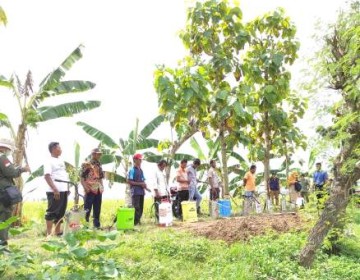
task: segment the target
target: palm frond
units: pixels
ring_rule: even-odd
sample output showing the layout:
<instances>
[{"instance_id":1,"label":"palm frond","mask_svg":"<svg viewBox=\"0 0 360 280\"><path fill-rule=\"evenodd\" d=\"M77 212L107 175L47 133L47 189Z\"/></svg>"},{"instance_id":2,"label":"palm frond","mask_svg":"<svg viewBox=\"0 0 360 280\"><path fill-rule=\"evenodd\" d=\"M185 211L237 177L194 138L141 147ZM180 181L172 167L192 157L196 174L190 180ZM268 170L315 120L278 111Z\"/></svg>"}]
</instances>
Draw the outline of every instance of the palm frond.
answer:
<instances>
[{"instance_id":1,"label":"palm frond","mask_svg":"<svg viewBox=\"0 0 360 280\"><path fill-rule=\"evenodd\" d=\"M40 88L41 88L40 92L52 90L57 87L62 78L63 78L68 70L70 70L73 65L82 58L82 54L81 49L84 47L81 45L79 45L61 64L61 65L47 76L40 84Z\"/></svg>"},{"instance_id":2,"label":"palm frond","mask_svg":"<svg viewBox=\"0 0 360 280\"><path fill-rule=\"evenodd\" d=\"M67 103L54 106L39 107L37 110L39 115L39 120L41 121L45 121L53 119L55 119L63 117L70 117L76 114L94 109L100 106L102 102L98 101L76 101L78 102Z\"/></svg>"},{"instance_id":3,"label":"palm frond","mask_svg":"<svg viewBox=\"0 0 360 280\"><path fill-rule=\"evenodd\" d=\"M119 148L118 144L113 140L108 135L101 131L93 127L86 123L82 122L77 122L76 124L82 127L83 130L88 134L98 140L101 141L102 144L111 148L115 149Z\"/></svg>"}]
</instances>

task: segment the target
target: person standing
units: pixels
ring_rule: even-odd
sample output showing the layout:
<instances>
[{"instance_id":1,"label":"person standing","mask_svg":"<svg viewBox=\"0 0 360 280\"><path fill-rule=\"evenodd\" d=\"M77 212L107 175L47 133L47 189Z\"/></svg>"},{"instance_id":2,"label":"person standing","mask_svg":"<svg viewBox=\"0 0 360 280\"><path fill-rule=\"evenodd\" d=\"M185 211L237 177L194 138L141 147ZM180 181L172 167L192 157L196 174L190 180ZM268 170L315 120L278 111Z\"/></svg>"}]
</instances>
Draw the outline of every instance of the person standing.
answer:
<instances>
[{"instance_id":1,"label":"person standing","mask_svg":"<svg viewBox=\"0 0 360 280\"><path fill-rule=\"evenodd\" d=\"M216 170L216 162L215 160L211 160L210 163L210 167L207 174L208 180L210 187L210 199L211 201L215 201L219 199L220 195L220 182L219 177Z\"/></svg>"},{"instance_id":2,"label":"person standing","mask_svg":"<svg viewBox=\"0 0 360 280\"><path fill-rule=\"evenodd\" d=\"M289 176L288 179L288 183L289 191L290 201L295 208L297 197L298 199L299 195L298 191L296 191L295 186L295 182L296 184L299 180L298 172L296 171L292 171Z\"/></svg>"},{"instance_id":3,"label":"person standing","mask_svg":"<svg viewBox=\"0 0 360 280\"><path fill-rule=\"evenodd\" d=\"M316 163L316 170L313 175L313 181L314 189L316 193L316 196L318 200L322 198L324 195L324 186L328 181L328 176L327 172L322 170L322 166L320 162Z\"/></svg>"},{"instance_id":4,"label":"person standing","mask_svg":"<svg viewBox=\"0 0 360 280\"><path fill-rule=\"evenodd\" d=\"M201 163L199 159L195 159L192 165L191 165L187 168L187 172L189 183L189 200L192 201L196 200L196 204L197 214L200 215L201 213L200 205L202 198L202 197L197 187L198 179L197 181L196 172L197 168L201 165Z\"/></svg>"},{"instance_id":5,"label":"person standing","mask_svg":"<svg viewBox=\"0 0 360 280\"><path fill-rule=\"evenodd\" d=\"M300 193L301 195L304 199L307 204L309 201L309 193L310 183L308 179L307 180L306 175L305 173L301 173L299 181L302 187Z\"/></svg>"},{"instance_id":6,"label":"person standing","mask_svg":"<svg viewBox=\"0 0 360 280\"><path fill-rule=\"evenodd\" d=\"M275 201L275 205L278 206L279 206L279 202L280 186L280 181L276 174L276 172L272 172L271 176L269 179L269 193L272 204L274 205L274 199Z\"/></svg>"},{"instance_id":7,"label":"person standing","mask_svg":"<svg viewBox=\"0 0 360 280\"><path fill-rule=\"evenodd\" d=\"M89 218L92 210L93 210L93 224L94 228L100 228L101 224L100 221L100 217L102 201L102 194L104 190L103 183L104 174L102 168L100 161L102 154L99 148L92 149L90 160L82 164L80 175L81 179L81 183L84 189L85 194L85 198L84 209L86 212L86 221L89 222Z\"/></svg>"},{"instance_id":8,"label":"person standing","mask_svg":"<svg viewBox=\"0 0 360 280\"><path fill-rule=\"evenodd\" d=\"M14 149L14 145L12 141L7 139L0 139L0 191L4 190L7 186L14 186L14 178L20 177L23 172L30 172L30 169L28 165L21 167L15 167L9 159L9 157ZM0 222L4 222L11 217L13 209L13 205L9 205L5 202L0 201ZM0 230L0 246L7 246L8 242L8 228Z\"/></svg>"},{"instance_id":9,"label":"person standing","mask_svg":"<svg viewBox=\"0 0 360 280\"><path fill-rule=\"evenodd\" d=\"M135 208L134 225L141 225L141 218L143 213L144 203L145 189L147 189L147 185L146 185L143 171L141 168L142 158L143 158L141 154L138 153L133 156L133 161L134 165L129 171L127 181L130 186L131 195L132 199L132 206Z\"/></svg>"},{"instance_id":10,"label":"person standing","mask_svg":"<svg viewBox=\"0 0 360 280\"><path fill-rule=\"evenodd\" d=\"M256 177L255 172L256 174L256 165L251 165L249 171L245 173L243 180L243 182L245 189L245 197L246 197L250 198L254 196L256 188ZM244 213L246 216L249 212L251 208L252 199L245 199L244 212Z\"/></svg>"},{"instance_id":11,"label":"person standing","mask_svg":"<svg viewBox=\"0 0 360 280\"><path fill-rule=\"evenodd\" d=\"M66 171L65 165L64 161L60 159L61 153L62 155L62 150L58 142L51 142L48 146L49 151L51 155L49 159L44 165L44 177L48 187L46 191L48 205L47 206L46 215L45 213L46 227L47 235L52 235L52 229L55 224L55 235L62 235L61 226L62 219L65 213L67 207L68 195L68 185L65 183L55 181L58 180L69 181L69 177Z\"/></svg>"},{"instance_id":12,"label":"person standing","mask_svg":"<svg viewBox=\"0 0 360 280\"><path fill-rule=\"evenodd\" d=\"M182 216L182 211L181 202L189 199L189 183L188 176L186 168L187 164L187 159L182 159L184 160L181 160L179 168L176 173L176 180L178 183L177 189L178 193L179 207L179 214L181 218Z\"/></svg>"},{"instance_id":13,"label":"person standing","mask_svg":"<svg viewBox=\"0 0 360 280\"><path fill-rule=\"evenodd\" d=\"M155 173L154 191L155 195L154 199L155 205L155 214L158 221L159 219L159 204L160 204L162 200L169 200L168 186L166 178L165 169L167 165L167 164L166 160L160 160L157 165L157 169Z\"/></svg>"}]
</instances>

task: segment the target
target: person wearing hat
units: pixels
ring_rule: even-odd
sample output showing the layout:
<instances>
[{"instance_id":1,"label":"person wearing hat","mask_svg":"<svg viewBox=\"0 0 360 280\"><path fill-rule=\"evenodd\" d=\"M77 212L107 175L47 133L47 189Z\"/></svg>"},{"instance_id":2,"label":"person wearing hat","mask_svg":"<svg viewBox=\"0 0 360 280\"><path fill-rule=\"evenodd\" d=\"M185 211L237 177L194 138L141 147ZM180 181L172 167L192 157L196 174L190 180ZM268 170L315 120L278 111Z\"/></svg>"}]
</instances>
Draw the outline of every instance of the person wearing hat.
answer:
<instances>
[{"instance_id":1,"label":"person wearing hat","mask_svg":"<svg viewBox=\"0 0 360 280\"><path fill-rule=\"evenodd\" d=\"M9 186L14 186L14 181L13 179L18 177L24 172L30 172L30 169L28 165L21 167L15 167L9 159L9 157L14 149L14 145L12 141L7 139L0 139L0 190L2 190ZM0 201L0 222L4 222L12 216L12 206L4 205L4 203ZM0 230L0 246L7 246L8 234L8 228Z\"/></svg>"},{"instance_id":2,"label":"person wearing hat","mask_svg":"<svg viewBox=\"0 0 360 280\"><path fill-rule=\"evenodd\" d=\"M299 181L299 176L297 171L292 171L289 176L287 181L289 189L290 202L294 205L296 205L296 201L299 196L299 192L295 190L295 183Z\"/></svg>"},{"instance_id":3,"label":"person wearing hat","mask_svg":"<svg viewBox=\"0 0 360 280\"><path fill-rule=\"evenodd\" d=\"M48 144L48 149L51 155L51 157L45 162L44 167L44 177L48 187L46 190L48 205L45 215L47 236L48 235L49 237L52 233L52 229L55 225L55 235L59 236L62 235L61 227L61 223L63 219L67 207L68 195L68 185L67 183L56 181L58 180L69 181L69 177L65 166L65 162L60 158L62 151L59 142L52 142Z\"/></svg>"},{"instance_id":4,"label":"person wearing hat","mask_svg":"<svg viewBox=\"0 0 360 280\"><path fill-rule=\"evenodd\" d=\"M146 186L143 170L141 169L142 155L138 153L133 156L133 161L134 165L129 171L127 181L130 186L131 195L132 199L132 206L135 208L134 225L140 225L141 223L140 221L143 213L144 203L145 189L147 189L147 184Z\"/></svg>"},{"instance_id":5,"label":"person wearing hat","mask_svg":"<svg viewBox=\"0 0 360 280\"><path fill-rule=\"evenodd\" d=\"M102 153L99 148L92 149L90 161L83 162L80 175L81 179L81 183L84 189L85 193L85 201L84 208L86 212L86 221L89 222L91 210L93 210L93 226L96 228L100 228L100 218L102 199L102 194L104 189L103 185L103 181L104 175L100 161L99 161L102 155Z\"/></svg>"}]
</instances>

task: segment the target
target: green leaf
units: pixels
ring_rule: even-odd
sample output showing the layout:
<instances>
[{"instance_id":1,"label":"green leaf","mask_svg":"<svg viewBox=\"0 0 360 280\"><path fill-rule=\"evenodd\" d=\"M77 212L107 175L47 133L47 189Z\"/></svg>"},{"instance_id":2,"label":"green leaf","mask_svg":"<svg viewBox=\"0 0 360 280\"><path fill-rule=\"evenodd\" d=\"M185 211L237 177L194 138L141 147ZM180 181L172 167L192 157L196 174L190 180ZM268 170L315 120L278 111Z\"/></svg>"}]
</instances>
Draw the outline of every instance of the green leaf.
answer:
<instances>
[{"instance_id":1,"label":"green leaf","mask_svg":"<svg viewBox=\"0 0 360 280\"><path fill-rule=\"evenodd\" d=\"M197 141L193 136L190 140L190 144L192 148L196 151L197 155L197 157L201 160L205 160L206 158L206 157L201 148L201 147Z\"/></svg>"},{"instance_id":2,"label":"green leaf","mask_svg":"<svg viewBox=\"0 0 360 280\"><path fill-rule=\"evenodd\" d=\"M76 101L78 102L67 103L54 106L41 107L37 109L40 116L41 121L45 121L53 119L55 119L63 117L70 117L76 114L94 109L99 107L101 103L100 101Z\"/></svg>"},{"instance_id":3,"label":"green leaf","mask_svg":"<svg viewBox=\"0 0 360 280\"><path fill-rule=\"evenodd\" d=\"M139 135L140 136L145 139L146 138L152 134L155 130L157 128L163 123L164 119L165 119L163 115L160 115L156 117L145 126L141 131Z\"/></svg>"},{"instance_id":4,"label":"green leaf","mask_svg":"<svg viewBox=\"0 0 360 280\"><path fill-rule=\"evenodd\" d=\"M26 182L27 183L35 179L36 178L41 177L39 176L44 176L44 167L43 165L41 166L34 171L33 171L29 177Z\"/></svg>"},{"instance_id":5,"label":"green leaf","mask_svg":"<svg viewBox=\"0 0 360 280\"><path fill-rule=\"evenodd\" d=\"M7 21L7 17L5 12L0 5L0 24L4 24L6 27Z\"/></svg>"},{"instance_id":6,"label":"green leaf","mask_svg":"<svg viewBox=\"0 0 360 280\"><path fill-rule=\"evenodd\" d=\"M73 81L67 81L61 82L51 91L53 95L58 95L70 93L74 93L87 91L93 89L96 85L95 83L88 81L75 80Z\"/></svg>"},{"instance_id":7,"label":"green leaf","mask_svg":"<svg viewBox=\"0 0 360 280\"><path fill-rule=\"evenodd\" d=\"M13 86L12 82L6 79L4 76L0 75L0 86L9 87L7 88L12 88Z\"/></svg>"},{"instance_id":8,"label":"green leaf","mask_svg":"<svg viewBox=\"0 0 360 280\"><path fill-rule=\"evenodd\" d=\"M83 259L87 257L88 255L88 251L83 247L78 247L76 248L71 250L71 253L75 255L75 257L79 259Z\"/></svg>"},{"instance_id":9,"label":"green leaf","mask_svg":"<svg viewBox=\"0 0 360 280\"><path fill-rule=\"evenodd\" d=\"M243 107L241 103L237 101L236 101L233 105L235 113L238 117L239 117L243 116L245 112Z\"/></svg>"},{"instance_id":10,"label":"green leaf","mask_svg":"<svg viewBox=\"0 0 360 280\"><path fill-rule=\"evenodd\" d=\"M78 61L82 58L82 54L81 49L84 47L81 45L78 46L62 63L59 67L49 74L40 84L41 92L45 91L52 90L57 87L62 78L63 78L68 70L70 70L74 63Z\"/></svg>"},{"instance_id":11,"label":"green leaf","mask_svg":"<svg viewBox=\"0 0 360 280\"><path fill-rule=\"evenodd\" d=\"M0 230L2 230L8 228L10 225L18 220L18 217L14 216L11 217L5 221L4 222L0 222Z\"/></svg>"},{"instance_id":12,"label":"green leaf","mask_svg":"<svg viewBox=\"0 0 360 280\"><path fill-rule=\"evenodd\" d=\"M217 93L216 98L222 100L226 100L228 96L229 92L226 90L221 90Z\"/></svg>"},{"instance_id":13,"label":"green leaf","mask_svg":"<svg viewBox=\"0 0 360 280\"><path fill-rule=\"evenodd\" d=\"M82 127L83 130L88 134L98 140L102 142L104 145L114 149L118 149L119 147L117 143L113 140L108 135L101 131L91 126L86 123L82 122L77 122L76 124Z\"/></svg>"}]
</instances>

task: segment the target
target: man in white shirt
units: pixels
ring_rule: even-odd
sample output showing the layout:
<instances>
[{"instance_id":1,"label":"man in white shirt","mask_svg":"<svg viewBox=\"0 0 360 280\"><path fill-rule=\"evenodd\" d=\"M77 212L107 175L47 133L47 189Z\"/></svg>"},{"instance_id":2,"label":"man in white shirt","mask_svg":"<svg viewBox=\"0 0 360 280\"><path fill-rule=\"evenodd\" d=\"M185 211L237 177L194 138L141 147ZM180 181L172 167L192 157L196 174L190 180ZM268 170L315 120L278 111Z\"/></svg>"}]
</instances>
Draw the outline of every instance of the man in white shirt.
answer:
<instances>
[{"instance_id":1,"label":"man in white shirt","mask_svg":"<svg viewBox=\"0 0 360 280\"><path fill-rule=\"evenodd\" d=\"M216 162L215 160L211 160L210 163L210 168L208 171L208 180L210 187L210 200L215 201L219 199L220 191L220 182L216 169Z\"/></svg>"},{"instance_id":2,"label":"man in white shirt","mask_svg":"<svg viewBox=\"0 0 360 280\"><path fill-rule=\"evenodd\" d=\"M157 165L158 167L155 173L154 188L155 195L154 199L155 203L155 214L158 221L159 218L159 204L160 204L162 200L169 200L168 186L166 178L165 169L168 163L164 160L160 160Z\"/></svg>"},{"instance_id":3,"label":"man in white shirt","mask_svg":"<svg viewBox=\"0 0 360 280\"><path fill-rule=\"evenodd\" d=\"M70 181L66 170L64 161L59 158L62 152L61 148L58 142L51 142L48 147L51 155L50 159L44 165L44 176L48 186L46 192L48 203L48 207L46 211L45 217L46 223L47 235L51 235L53 225L55 225L55 235L61 235L62 233L60 227L62 219L65 213L67 207L68 191L68 185L65 183L55 181L57 180Z\"/></svg>"},{"instance_id":4,"label":"man in white shirt","mask_svg":"<svg viewBox=\"0 0 360 280\"><path fill-rule=\"evenodd\" d=\"M201 213L200 205L201 203L202 197L197 187L198 179L197 181L196 172L197 168L201 165L201 163L199 159L195 159L192 165L188 166L187 171L187 173L189 181L189 199L190 201L194 200L196 201L197 213L199 216Z\"/></svg>"}]
</instances>

